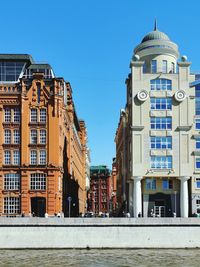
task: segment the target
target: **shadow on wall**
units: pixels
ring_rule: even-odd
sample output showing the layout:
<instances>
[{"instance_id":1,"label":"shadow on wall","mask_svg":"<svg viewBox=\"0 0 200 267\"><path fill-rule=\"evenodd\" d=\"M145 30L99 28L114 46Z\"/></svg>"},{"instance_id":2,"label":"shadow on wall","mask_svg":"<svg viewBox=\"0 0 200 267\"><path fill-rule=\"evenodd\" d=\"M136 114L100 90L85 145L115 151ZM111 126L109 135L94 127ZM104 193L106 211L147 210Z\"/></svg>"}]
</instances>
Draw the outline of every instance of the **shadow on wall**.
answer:
<instances>
[{"instance_id":1,"label":"shadow on wall","mask_svg":"<svg viewBox=\"0 0 200 267\"><path fill-rule=\"evenodd\" d=\"M78 193L79 187L78 183L74 178L73 173L72 176L69 172L68 165L69 158L68 160L67 153L67 143L66 136L64 141L63 156L63 171L64 169L63 178L63 208L64 216L67 217L77 217L79 216L79 202ZM68 201L69 197L71 197L71 202ZM69 211L70 209L70 213L69 215ZM70 206L69 205L70 202Z\"/></svg>"}]
</instances>

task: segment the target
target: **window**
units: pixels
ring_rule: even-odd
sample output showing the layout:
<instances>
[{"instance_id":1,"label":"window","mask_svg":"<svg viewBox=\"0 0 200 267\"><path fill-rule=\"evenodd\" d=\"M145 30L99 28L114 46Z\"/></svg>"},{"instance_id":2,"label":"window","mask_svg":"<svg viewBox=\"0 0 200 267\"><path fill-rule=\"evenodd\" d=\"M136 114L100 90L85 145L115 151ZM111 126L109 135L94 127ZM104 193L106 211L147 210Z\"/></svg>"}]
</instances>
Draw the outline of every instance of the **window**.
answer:
<instances>
[{"instance_id":1,"label":"window","mask_svg":"<svg viewBox=\"0 0 200 267\"><path fill-rule=\"evenodd\" d=\"M33 173L35 174L31 174L30 187L31 190L45 190L46 188L46 175L42 173Z\"/></svg>"},{"instance_id":2,"label":"window","mask_svg":"<svg viewBox=\"0 0 200 267\"><path fill-rule=\"evenodd\" d=\"M31 116L30 121L33 122L37 122L37 109L31 109Z\"/></svg>"},{"instance_id":3,"label":"window","mask_svg":"<svg viewBox=\"0 0 200 267\"><path fill-rule=\"evenodd\" d=\"M151 129L164 130L171 130L172 128L172 118L170 117L152 117L151 120Z\"/></svg>"},{"instance_id":4,"label":"window","mask_svg":"<svg viewBox=\"0 0 200 267\"><path fill-rule=\"evenodd\" d=\"M163 60L162 63L162 71L163 73L167 73L167 60Z\"/></svg>"},{"instance_id":5,"label":"window","mask_svg":"<svg viewBox=\"0 0 200 267\"><path fill-rule=\"evenodd\" d=\"M11 163L11 151L7 150L5 150L4 153L4 164L6 165L10 165Z\"/></svg>"},{"instance_id":6,"label":"window","mask_svg":"<svg viewBox=\"0 0 200 267\"><path fill-rule=\"evenodd\" d=\"M14 144L19 144L20 142L20 131L18 130L14 130L14 136L13 134L14 139L13 137Z\"/></svg>"},{"instance_id":7,"label":"window","mask_svg":"<svg viewBox=\"0 0 200 267\"><path fill-rule=\"evenodd\" d=\"M156 60L152 60L151 63L151 71L152 73L156 73L157 71L157 61Z\"/></svg>"},{"instance_id":8,"label":"window","mask_svg":"<svg viewBox=\"0 0 200 267\"><path fill-rule=\"evenodd\" d=\"M196 169L200 169L200 158L196 158Z\"/></svg>"},{"instance_id":9,"label":"window","mask_svg":"<svg viewBox=\"0 0 200 267\"><path fill-rule=\"evenodd\" d=\"M156 169L171 169L172 167L172 156L151 156L151 168Z\"/></svg>"},{"instance_id":10,"label":"window","mask_svg":"<svg viewBox=\"0 0 200 267\"><path fill-rule=\"evenodd\" d=\"M200 199L197 199L196 202L197 205L200 205Z\"/></svg>"},{"instance_id":11,"label":"window","mask_svg":"<svg viewBox=\"0 0 200 267\"><path fill-rule=\"evenodd\" d=\"M33 144L37 144L37 130L31 130L30 137L30 143Z\"/></svg>"},{"instance_id":12,"label":"window","mask_svg":"<svg viewBox=\"0 0 200 267\"><path fill-rule=\"evenodd\" d=\"M195 180L196 184L196 188L200 188L200 178L196 178Z\"/></svg>"},{"instance_id":13,"label":"window","mask_svg":"<svg viewBox=\"0 0 200 267\"><path fill-rule=\"evenodd\" d=\"M40 109L40 122L46 122L46 109Z\"/></svg>"},{"instance_id":14,"label":"window","mask_svg":"<svg viewBox=\"0 0 200 267\"><path fill-rule=\"evenodd\" d=\"M20 165L20 154L19 150L14 150L13 153L13 165Z\"/></svg>"},{"instance_id":15,"label":"window","mask_svg":"<svg viewBox=\"0 0 200 267\"><path fill-rule=\"evenodd\" d=\"M152 136L151 139L151 149L172 149L172 137L164 137Z\"/></svg>"},{"instance_id":16,"label":"window","mask_svg":"<svg viewBox=\"0 0 200 267\"><path fill-rule=\"evenodd\" d=\"M200 118L196 118L195 121L195 129L200 130Z\"/></svg>"},{"instance_id":17,"label":"window","mask_svg":"<svg viewBox=\"0 0 200 267\"><path fill-rule=\"evenodd\" d=\"M172 62L171 65L171 73L175 73L175 63Z\"/></svg>"},{"instance_id":18,"label":"window","mask_svg":"<svg viewBox=\"0 0 200 267\"><path fill-rule=\"evenodd\" d=\"M148 178L144 181L146 181L146 189L149 190L155 190L156 188L156 179L150 179Z\"/></svg>"},{"instance_id":19,"label":"window","mask_svg":"<svg viewBox=\"0 0 200 267\"><path fill-rule=\"evenodd\" d=\"M40 150L40 154L39 163L41 165L45 165L46 163L46 150Z\"/></svg>"},{"instance_id":20,"label":"window","mask_svg":"<svg viewBox=\"0 0 200 267\"><path fill-rule=\"evenodd\" d=\"M173 180L164 179L162 182L163 191L164 190L168 190L173 189Z\"/></svg>"},{"instance_id":21,"label":"window","mask_svg":"<svg viewBox=\"0 0 200 267\"><path fill-rule=\"evenodd\" d=\"M145 62L143 65L143 73L146 73L147 71L147 67Z\"/></svg>"},{"instance_id":22,"label":"window","mask_svg":"<svg viewBox=\"0 0 200 267\"><path fill-rule=\"evenodd\" d=\"M19 197L5 197L4 200L4 213L7 214L19 214L20 212L20 201Z\"/></svg>"},{"instance_id":23,"label":"window","mask_svg":"<svg viewBox=\"0 0 200 267\"><path fill-rule=\"evenodd\" d=\"M150 81L151 89L151 90L155 90L159 91L161 90L163 91L168 90L172 90L172 81L168 79L155 79Z\"/></svg>"},{"instance_id":24,"label":"window","mask_svg":"<svg viewBox=\"0 0 200 267\"><path fill-rule=\"evenodd\" d=\"M196 149L200 149L200 138L196 138L195 143L196 141Z\"/></svg>"},{"instance_id":25,"label":"window","mask_svg":"<svg viewBox=\"0 0 200 267\"><path fill-rule=\"evenodd\" d=\"M11 109L9 108L5 108L4 111L4 122L11 122Z\"/></svg>"},{"instance_id":26,"label":"window","mask_svg":"<svg viewBox=\"0 0 200 267\"><path fill-rule=\"evenodd\" d=\"M46 144L46 130L40 130L40 144Z\"/></svg>"},{"instance_id":27,"label":"window","mask_svg":"<svg viewBox=\"0 0 200 267\"><path fill-rule=\"evenodd\" d=\"M4 61L0 62L0 81L10 81L14 82L18 81L19 77L20 73L21 74L24 63L22 62L13 62Z\"/></svg>"},{"instance_id":28,"label":"window","mask_svg":"<svg viewBox=\"0 0 200 267\"><path fill-rule=\"evenodd\" d=\"M13 122L20 122L20 112L19 108L14 108L13 115Z\"/></svg>"},{"instance_id":29,"label":"window","mask_svg":"<svg viewBox=\"0 0 200 267\"><path fill-rule=\"evenodd\" d=\"M171 110L172 108L172 99L170 98L152 98L150 99L151 105L151 110Z\"/></svg>"},{"instance_id":30,"label":"window","mask_svg":"<svg viewBox=\"0 0 200 267\"><path fill-rule=\"evenodd\" d=\"M200 85L199 84L195 86L195 113L196 115L200 115Z\"/></svg>"},{"instance_id":31,"label":"window","mask_svg":"<svg viewBox=\"0 0 200 267\"><path fill-rule=\"evenodd\" d=\"M36 165L37 163L37 151L35 150L31 150L30 153L30 164L32 165Z\"/></svg>"},{"instance_id":32,"label":"window","mask_svg":"<svg viewBox=\"0 0 200 267\"><path fill-rule=\"evenodd\" d=\"M16 173L7 173L9 174L4 174L4 190L19 190L20 186L20 175Z\"/></svg>"},{"instance_id":33,"label":"window","mask_svg":"<svg viewBox=\"0 0 200 267\"><path fill-rule=\"evenodd\" d=\"M6 129L5 131L4 129L4 143L7 144L11 144L11 130Z\"/></svg>"}]
</instances>

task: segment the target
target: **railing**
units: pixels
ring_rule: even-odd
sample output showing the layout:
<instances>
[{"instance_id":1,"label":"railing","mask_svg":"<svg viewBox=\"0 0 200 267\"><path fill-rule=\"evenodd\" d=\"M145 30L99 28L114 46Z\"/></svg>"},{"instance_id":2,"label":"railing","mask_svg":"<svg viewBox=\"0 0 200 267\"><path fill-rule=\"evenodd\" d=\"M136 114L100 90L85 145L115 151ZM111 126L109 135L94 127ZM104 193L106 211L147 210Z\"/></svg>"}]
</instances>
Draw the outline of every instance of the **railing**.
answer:
<instances>
[{"instance_id":1,"label":"railing","mask_svg":"<svg viewBox=\"0 0 200 267\"><path fill-rule=\"evenodd\" d=\"M7 93L17 93L21 92L21 89L19 87L13 86L0 86L0 92Z\"/></svg>"}]
</instances>

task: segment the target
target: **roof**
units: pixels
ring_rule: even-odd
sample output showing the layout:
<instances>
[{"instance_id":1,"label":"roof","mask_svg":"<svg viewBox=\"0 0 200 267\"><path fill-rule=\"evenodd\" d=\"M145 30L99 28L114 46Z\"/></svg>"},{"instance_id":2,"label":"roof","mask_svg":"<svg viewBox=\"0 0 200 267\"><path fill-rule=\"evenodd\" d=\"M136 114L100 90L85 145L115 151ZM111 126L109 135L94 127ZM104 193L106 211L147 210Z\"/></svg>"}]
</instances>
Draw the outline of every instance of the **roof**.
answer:
<instances>
[{"instance_id":1,"label":"roof","mask_svg":"<svg viewBox=\"0 0 200 267\"><path fill-rule=\"evenodd\" d=\"M160 31L156 30L150 32L143 38L141 43L143 43L147 41L154 40L163 40L170 41L169 37L164 33Z\"/></svg>"},{"instance_id":2,"label":"roof","mask_svg":"<svg viewBox=\"0 0 200 267\"><path fill-rule=\"evenodd\" d=\"M31 55L27 54L0 54L0 60L10 60L15 61L13 60L25 61L29 61L32 65L34 62L34 61Z\"/></svg>"},{"instance_id":3,"label":"roof","mask_svg":"<svg viewBox=\"0 0 200 267\"><path fill-rule=\"evenodd\" d=\"M52 69L50 65L48 64L40 64L34 63L36 64L32 64L27 68L30 69Z\"/></svg>"}]
</instances>

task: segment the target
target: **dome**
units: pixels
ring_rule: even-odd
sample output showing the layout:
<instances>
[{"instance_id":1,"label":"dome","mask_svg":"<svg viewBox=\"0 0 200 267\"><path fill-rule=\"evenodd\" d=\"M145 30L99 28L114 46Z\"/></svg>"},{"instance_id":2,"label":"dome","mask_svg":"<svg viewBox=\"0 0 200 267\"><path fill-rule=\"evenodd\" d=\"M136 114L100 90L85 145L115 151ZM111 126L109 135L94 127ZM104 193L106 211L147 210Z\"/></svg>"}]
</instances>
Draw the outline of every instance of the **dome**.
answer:
<instances>
[{"instance_id":1,"label":"dome","mask_svg":"<svg viewBox=\"0 0 200 267\"><path fill-rule=\"evenodd\" d=\"M156 30L150 32L143 38L141 43L143 43L147 41L154 40L161 40L170 41L169 37L164 33L160 31Z\"/></svg>"}]
</instances>

